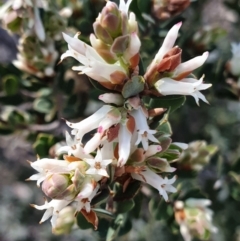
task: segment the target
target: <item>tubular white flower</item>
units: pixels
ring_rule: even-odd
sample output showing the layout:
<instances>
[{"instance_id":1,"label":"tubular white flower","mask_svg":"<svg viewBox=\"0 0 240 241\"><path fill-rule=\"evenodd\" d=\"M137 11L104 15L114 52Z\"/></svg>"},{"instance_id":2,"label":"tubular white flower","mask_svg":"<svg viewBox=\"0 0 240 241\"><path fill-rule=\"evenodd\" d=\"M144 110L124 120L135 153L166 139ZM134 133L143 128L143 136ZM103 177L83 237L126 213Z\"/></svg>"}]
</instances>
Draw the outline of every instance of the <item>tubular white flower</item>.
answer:
<instances>
[{"instance_id":1,"label":"tubular white flower","mask_svg":"<svg viewBox=\"0 0 240 241\"><path fill-rule=\"evenodd\" d=\"M31 205L35 208L39 210L43 210L46 209L46 210L40 222L41 223L45 222L46 220L52 216L51 220L52 228L54 229L56 225L56 221L58 217L60 211L70 203L72 201L60 200L56 200L54 199L49 202L46 201L45 204L40 206L36 205Z\"/></svg>"},{"instance_id":2,"label":"tubular white flower","mask_svg":"<svg viewBox=\"0 0 240 241\"><path fill-rule=\"evenodd\" d=\"M102 146L101 151L102 159L111 159L115 156L114 155L113 143L106 140L107 141L105 141L102 143L103 147Z\"/></svg>"},{"instance_id":3,"label":"tubular white flower","mask_svg":"<svg viewBox=\"0 0 240 241\"><path fill-rule=\"evenodd\" d=\"M75 134L77 139L81 140L84 135L92 130L96 129L101 121L113 107L109 105L105 105L102 107L97 111L93 114L87 118L83 120L78 123L73 123L66 121L66 124L70 127L77 130L75 131L77 132L73 131L75 132L71 134Z\"/></svg>"},{"instance_id":4,"label":"tubular white flower","mask_svg":"<svg viewBox=\"0 0 240 241\"><path fill-rule=\"evenodd\" d=\"M97 132L86 144L84 148L85 153L89 153L95 150L100 144L104 135L105 131L109 129L112 126L119 123L121 119L121 115L120 111L116 108L113 107L113 109L107 113L105 117L100 121Z\"/></svg>"},{"instance_id":5,"label":"tubular white flower","mask_svg":"<svg viewBox=\"0 0 240 241\"><path fill-rule=\"evenodd\" d=\"M131 148L131 140L132 134L128 128L127 129L126 123L121 123L120 126L118 138L119 144L118 148L119 148L118 152L119 156L118 162L118 166L123 166L127 161L129 157Z\"/></svg>"},{"instance_id":6,"label":"tubular white flower","mask_svg":"<svg viewBox=\"0 0 240 241\"><path fill-rule=\"evenodd\" d=\"M144 155L145 159L151 156L155 156L154 155L162 150L162 147L159 145L149 145L149 146Z\"/></svg>"},{"instance_id":7,"label":"tubular white flower","mask_svg":"<svg viewBox=\"0 0 240 241\"><path fill-rule=\"evenodd\" d=\"M126 14L127 16L128 14L129 7L132 1L133 0L127 0L126 4L125 1L126 0L120 0L119 6L119 10Z\"/></svg>"},{"instance_id":8,"label":"tubular white flower","mask_svg":"<svg viewBox=\"0 0 240 241\"><path fill-rule=\"evenodd\" d=\"M88 141L84 147L84 152L86 153L90 153L92 152L101 144L102 140L102 133L95 133L93 137Z\"/></svg>"},{"instance_id":9,"label":"tubular white flower","mask_svg":"<svg viewBox=\"0 0 240 241\"><path fill-rule=\"evenodd\" d=\"M109 165L112 161L112 159L102 159L102 156L101 151L102 150L98 149L96 157L93 159L89 159L85 158L84 161L90 165L90 167L86 172L86 174L95 175L97 175L109 177L109 176L106 170L107 165Z\"/></svg>"},{"instance_id":10,"label":"tubular white flower","mask_svg":"<svg viewBox=\"0 0 240 241\"><path fill-rule=\"evenodd\" d=\"M172 78L174 79L182 75L187 75L193 71L194 70L201 66L205 62L208 57L209 53L207 52L206 52L201 56L196 57L178 65L176 69L174 70Z\"/></svg>"},{"instance_id":11,"label":"tubular white flower","mask_svg":"<svg viewBox=\"0 0 240 241\"><path fill-rule=\"evenodd\" d=\"M208 102L204 96L204 95L199 92L200 90L204 90L212 86L212 84L203 84L203 77L198 80L197 80L193 78L187 78L180 80L182 81L177 81L167 77L159 80L155 83L155 87L158 91L160 93L163 95L190 95L194 97L197 104L199 105L199 99L201 99L205 102L208 103Z\"/></svg>"},{"instance_id":12,"label":"tubular white flower","mask_svg":"<svg viewBox=\"0 0 240 241\"><path fill-rule=\"evenodd\" d=\"M79 195L79 196L76 197L75 201L77 201L77 210L78 212L82 210L84 207L87 212L90 212L91 208L90 203L91 201L98 191L100 186L99 187L99 183L94 189L94 186L89 186L89 183L87 187L86 185L86 189L91 190L91 192L87 193L89 194L84 196L84 197Z\"/></svg>"},{"instance_id":13,"label":"tubular white flower","mask_svg":"<svg viewBox=\"0 0 240 241\"><path fill-rule=\"evenodd\" d=\"M177 191L171 184L172 184L175 182L176 178L175 175L173 178L169 179L165 177L164 179L160 176L155 173L148 168L145 169L147 170L140 172L142 173L138 174L133 173L131 174L133 178L139 180L139 181L143 181L147 183L159 191L159 194L162 195L166 202L167 200L168 202L168 197L167 192L169 192L173 193Z\"/></svg>"},{"instance_id":14,"label":"tubular white flower","mask_svg":"<svg viewBox=\"0 0 240 241\"><path fill-rule=\"evenodd\" d=\"M83 66L74 67L71 69L84 73L95 80L99 82L110 82L114 84L114 78L112 78L112 74L116 73L120 74L121 73L123 79L126 74L126 70L117 62L114 64L109 64L99 55L95 49L78 39L78 34L76 34L73 38L63 33L63 37L68 44L69 51L68 49L63 55L62 53L61 60L62 60L67 57L72 57L79 61L79 62L83 64Z\"/></svg>"},{"instance_id":15,"label":"tubular white flower","mask_svg":"<svg viewBox=\"0 0 240 241\"><path fill-rule=\"evenodd\" d=\"M98 133L102 134L105 131L112 126L119 123L121 119L121 115L120 111L116 108L113 107L113 109L107 113L107 115L103 118L99 124L98 131Z\"/></svg>"},{"instance_id":16,"label":"tubular white flower","mask_svg":"<svg viewBox=\"0 0 240 241\"><path fill-rule=\"evenodd\" d=\"M152 135L154 134L158 131L154 130L150 130L147 121L147 119L142 109L142 107L141 107L136 110L131 111L130 114L130 115L134 117L136 126L136 129L138 134L138 138L135 144L136 145L138 145L141 141L144 149L145 150L149 149L148 148L148 140L158 143L159 141Z\"/></svg>"},{"instance_id":17,"label":"tubular white flower","mask_svg":"<svg viewBox=\"0 0 240 241\"><path fill-rule=\"evenodd\" d=\"M156 62L160 62L165 54L173 47L178 36L178 32L182 24L182 22L178 22L180 23L175 24L169 31L166 36L161 47L155 57L153 61L154 65Z\"/></svg>"},{"instance_id":18,"label":"tubular white flower","mask_svg":"<svg viewBox=\"0 0 240 241\"><path fill-rule=\"evenodd\" d=\"M30 164L33 168L39 172L39 173L33 175L29 178L26 180L37 181L37 185L40 186L40 183L46 179L49 176L53 174L67 174L74 171L75 169L79 167L81 170L82 165L82 161L69 162L67 161L54 159L44 158L31 163Z\"/></svg>"},{"instance_id":19,"label":"tubular white flower","mask_svg":"<svg viewBox=\"0 0 240 241\"><path fill-rule=\"evenodd\" d=\"M57 151L56 154L59 155L64 153L68 153L69 156L72 155L81 159L87 157L91 157L91 155L85 153L83 149L82 143L76 141L76 136L73 140L69 133L66 130L66 141L67 145L65 146L60 147Z\"/></svg>"},{"instance_id":20,"label":"tubular white flower","mask_svg":"<svg viewBox=\"0 0 240 241\"><path fill-rule=\"evenodd\" d=\"M95 187L95 182L91 176L87 176L85 179L83 184L82 185L81 190L77 196L76 198L79 199L84 199L89 197L92 193Z\"/></svg>"},{"instance_id":21,"label":"tubular white flower","mask_svg":"<svg viewBox=\"0 0 240 241\"><path fill-rule=\"evenodd\" d=\"M135 55L139 53L140 45L141 47L141 42L136 32L134 32L130 34L130 39L128 48L126 50L123 55L125 59L129 62L130 62L130 59L135 56Z\"/></svg>"},{"instance_id":22,"label":"tubular white flower","mask_svg":"<svg viewBox=\"0 0 240 241\"><path fill-rule=\"evenodd\" d=\"M35 174L28 178L28 180L35 181L37 181L37 185L40 186L40 183L46 179L48 175L50 175L53 173L65 173L69 172L68 166L69 164L69 162L65 161L60 161L55 159L43 158L45 159L40 159L34 162L30 163L30 164L32 167L33 168L39 172L40 173Z\"/></svg>"},{"instance_id":23,"label":"tubular white flower","mask_svg":"<svg viewBox=\"0 0 240 241\"><path fill-rule=\"evenodd\" d=\"M122 95L114 93L106 93L101 95L100 94L99 99L102 101L108 104L115 104L121 106L119 105L123 105L124 101L123 97L122 96Z\"/></svg>"}]
</instances>

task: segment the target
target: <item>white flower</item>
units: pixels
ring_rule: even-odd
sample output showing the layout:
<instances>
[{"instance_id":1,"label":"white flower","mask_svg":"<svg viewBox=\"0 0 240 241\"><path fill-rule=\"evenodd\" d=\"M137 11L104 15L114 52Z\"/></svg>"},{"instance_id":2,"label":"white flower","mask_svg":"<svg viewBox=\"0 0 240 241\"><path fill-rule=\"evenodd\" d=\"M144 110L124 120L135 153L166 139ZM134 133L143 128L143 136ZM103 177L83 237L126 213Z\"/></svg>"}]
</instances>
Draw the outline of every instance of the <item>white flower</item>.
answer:
<instances>
[{"instance_id":1,"label":"white flower","mask_svg":"<svg viewBox=\"0 0 240 241\"><path fill-rule=\"evenodd\" d=\"M123 105L124 101L123 97L122 96L122 95L115 93L106 93L101 95L100 94L99 99L102 101L108 104L114 104L119 105L117 106Z\"/></svg>"},{"instance_id":2,"label":"white flower","mask_svg":"<svg viewBox=\"0 0 240 241\"><path fill-rule=\"evenodd\" d=\"M205 236L206 231L213 232L217 232L217 227L213 226L212 221L213 211L206 207L211 204L211 201L207 199L200 199L190 198L185 201L186 202L180 201L176 201L174 205L175 207L175 218L178 223L180 226L180 231L185 241L191 241L193 237L193 236L196 237L200 238ZM185 215L181 215L182 212ZM180 215L177 214L179 213Z\"/></svg>"},{"instance_id":3,"label":"white flower","mask_svg":"<svg viewBox=\"0 0 240 241\"><path fill-rule=\"evenodd\" d=\"M97 111L93 114L87 118L77 123L73 123L66 121L66 124L70 127L76 130L72 131L72 134L75 135L77 140L81 140L84 135L94 129L98 128L99 124L104 117L106 116L109 111L113 109L113 107L109 105L105 105L102 107Z\"/></svg>"},{"instance_id":4,"label":"white flower","mask_svg":"<svg viewBox=\"0 0 240 241\"><path fill-rule=\"evenodd\" d=\"M125 0L120 0L119 6L119 10L126 14L128 14L129 7L132 1L133 0L127 0L125 3Z\"/></svg>"},{"instance_id":5,"label":"white flower","mask_svg":"<svg viewBox=\"0 0 240 241\"><path fill-rule=\"evenodd\" d=\"M56 200L54 199L49 202L45 201L45 204L40 206L36 205L31 205L35 208L39 210L43 210L46 209L46 210L40 222L41 223L45 222L46 220L52 216L51 221L52 226L53 230L55 228L57 219L60 211L70 203L72 201L60 200Z\"/></svg>"},{"instance_id":6,"label":"white flower","mask_svg":"<svg viewBox=\"0 0 240 241\"><path fill-rule=\"evenodd\" d=\"M82 190L79 194L75 199L76 202L77 200L77 210L78 212L82 210L84 208L88 213L89 211L90 213L91 207L90 203L93 198L96 194L99 189L100 185L99 184L95 185L91 182L87 181L89 182L86 182Z\"/></svg>"},{"instance_id":7,"label":"white flower","mask_svg":"<svg viewBox=\"0 0 240 241\"><path fill-rule=\"evenodd\" d=\"M159 141L152 135L154 134L158 131L154 130L150 130L147 121L147 119L142 109L142 107L141 107L136 110L131 111L130 114L131 115L133 116L135 120L136 130L138 134L138 138L135 144L136 145L138 145L141 141L144 149L145 150L149 149L148 148L148 140L158 143Z\"/></svg>"},{"instance_id":8,"label":"white flower","mask_svg":"<svg viewBox=\"0 0 240 241\"><path fill-rule=\"evenodd\" d=\"M94 48L86 44L77 38L79 34L76 34L73 38L63 33L63 37L68 44L68 50L61 56L61 60L67 57L72 57L79 61L84 66L73 67L72 69L76 71L81 71L79 72L84 73L95 80L99 82L115 84L121 84L127 77L127 73L125 69L121 66L119 62L117 62L114 64L108 64L97 52Z\"/></svg>"},{"instance_id":9,"label":"white flower","mask_svg":"<svg viewBox=\"0 0 240 241\"><path fill-rule=\"evenodd\" d=\"M107 159L103 160L102 157L101 149L99 149L98 148L97 153L94 159L90 159L86 158L83 160L90 165L90 167L86 172L86 174L95 175L97 175L109 177L109 176L106 170L107 165L109 165L112 161L112 159Z\"/></svg>"},{"instance_id":10,"label":"white flower","mask_svg":"<svg viewBox=\"0 0 240 241\"><path fill-rule=\"evenodd\" d=\"M206 60L208 56L208 52L204 52L202 56L199 56L192 59L183 63L181 63L170 73L170 77L165 77L158 80L154 80L155 86L159 93L163 95L192 95L195 99L198 105L199 99L201 99L207 103L208 103L204 95L200 93L200 90L204 90L212 86L209 84L203 84L203 77L199 80L191 78L185 78L195 69L201 66ZM166 54L173 48L178 35L178 32L180 28L182 23L180 22L172 27L166 36L162 45L151 64L149 66L145 75L146 80L151 80L156 75L157 67L156 67L163 59Z\"/></svg>"},{"instance_id":11,"label":"white flower","mask_svg":"<svg viewBox=\"0 0 240 241\"><path fill-rule=\"evenodd\" d=\"M168 197L167 192L169 192L173 193L177 191L175 187L172 186L176 179L176 176L172 177L174 178L168 179L167 177L163 178L152 171L148 168L145 169L147 170L140 172L142 173L138 174L133 173L131 174L133 178L139 180L139 181L143 181L147 183L159 191L159 194L162 195L165 201L168 201Z\"/></svg>"},{"instance_id":12,"label":"white flower","mask_svg":"<svg viewBox=\"0 0 240 241\"><path fill-rule=\"evenodd\" d=\"M131 149L131 141L133 132L135 128L135 121L133 117L131 115L120 123L120 125L118 137L119 144L118 149L119 149L118 152L119 157L118 162L118 166L123 166L127 161L129 157Z\"/></svg>"},{"instance_id":13,"label":"white flower","mask_svg":"<svg viewBox=\"0 0 240 241\"><path fill-rule=\"evenodd\" d=\"M113 108L112 110L107 113L105 117L101 120L98 127L97 132L86 144L84 148L85 153L90 153L94 151L101 143L104 139L103 137L106 137L105 132L112 126L119 123L121 119L121 112L117 109L119 108Z\"/></svg>"},{"instance_id":14,"label":"white flower","mask_svg":"<svg viewBox=\"0 0 240 241\"><path fill-rule=\"evenodd\" d=\"M139 59L137 57L137 61L133 58L137 55L138 55L141 44L141 42L136 32L134 32L130 34L130 39L128 47L124 53L123 55L125 60L128 62L129 62L133 65L132 66L136 67L137 64Z\"/></svg>"},{"instance_id":15,"label":"white flower","mask_svg":"<svg viewBox=\"0 0 240 241\"><path fill-rule=\"evenodd\" d=\"M66 130L66 141L67 145L65 146L60 147L57 151L56 154L59 155L63 153L68 153L69 156L72 155L81 159L87 157L91 157L91 155L85 153L83 149L82 143L76 141L76 136L73 141L70 135Z\"/></svg>"},{"instance_id":16,"label":"white flower","mask_svg":"<svg viewBox=\"0 0 240 241\"><path fill-rule=\"evenodd\" d=\"M149 65L150 69L152 65L161 61L166 53L173 48L173 47L178 36L178 32L182 24L182 22L178 22L180 23L175 24L168 32L164 40L162 45L159 50L150 66Z\"/></svg>"},{"instance_id":17,"label":"white flower","mask_svg":"<svg viewBox=\"0 0 240 241\"><path fill-rule=\"evenodd\" d=\"M203 84L203 76L202 78L198 80L193 78L187 78L180 80L182 81L177 81L171 78L166 78L161 79L155 83L155 87L158 91L160 93L163 95L190 95L194 97L196 101L196 102L199 106L199 99L203 100L204 102L208 103L208 102L205 97L200 91L200 90L204 90L212 86L210 85L212 84Z\"/></svg>"},{"instance_id":18,"label":"white flower","mask_svg":"<svg viewBox=\"0 0 240 241\"><path fill-rule=\"evenodd\" d=\"M46 178L52 174L67 174L74 171L75 169L79 167L81 170L83 161L68 162L68 161L54 159L44 158L42 159L38 159L37 161L29 163L32 167L33 168L39 172L39 173L33 175L29 178L27 180L35 181L36 180L37 181L37 185L40 186L40 183L44 181Z\"/></svg>"},{"instance_id":19,"label":"white flower","mask_svg":"<svg viewBox=\"0 0 240 241\"><path fill-rule=\"evenodd\" d=\"M201 55L203 56L198 56L194 58L180 64L174 69L173 73L172 78L176 80L180 80L190 74L193 70L198 68L198 67L202 66L208 57L209 53L207 52L206 52Z\"/></svg>"}]
</instances>

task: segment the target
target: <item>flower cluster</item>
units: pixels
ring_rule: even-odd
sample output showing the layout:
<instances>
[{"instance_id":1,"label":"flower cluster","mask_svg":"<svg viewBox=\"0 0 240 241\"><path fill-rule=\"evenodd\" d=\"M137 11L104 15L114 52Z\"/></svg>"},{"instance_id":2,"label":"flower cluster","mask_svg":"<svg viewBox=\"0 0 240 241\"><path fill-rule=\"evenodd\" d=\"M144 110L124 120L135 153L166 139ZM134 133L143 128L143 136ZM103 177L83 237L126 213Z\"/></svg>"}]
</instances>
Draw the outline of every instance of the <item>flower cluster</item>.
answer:
<instances>
[{"instance_id":1,"label":"flower cluster","mask_svg":"<svg viewBox=\"0 0 240 241\"><path fill-rule=\"evenodd\" d=\"M68 57L73 57L82 64L72 69L88 76L94 84L102 87L106 92L98 97L105 103L100 109L87 118L77 123L66 121L67 125L72 129L70 134L66 132L66 145L59 148L56 153L58 157L62 155L64 160L43 158L31 163L32 167L39 172L28 179L36 180L38 185L42 184L42 191L52 200L41 206L33 205L37 209L46 210L41 221L42 222L51 217L52 225L55 229L60 211L70 204L75 204L76 212L81 212L97 229L98 219L91 202L109 182L117 182L121 184L124 191L135 180L148 184L157 189L160 195L167 201L169 193L173 193L177 191L172 184L176 181L176 176L168 177L176 169L170 166L169 155L163 154L171 147L171 154L179 153L174 147L179 150L187 147L179 142L171 146L171 140L168 136L168 143L162 144L161 139L165 134L149 126L155 121L154 117L163 114L166 109L162 108L150 109L142 97L151 96L159 98L166 95L192 95L198 104L199 99L208 102L200 91L208 88L212 85L203 83L203 77L198 80L189 76L193 70L201 66L207 58L208 52L181 64L181 50L178 46L174 46L181 23L174 25L168 33L161 47L144 75L140 75L139 66L141 41L138 36L138 28L135 15L128 12L131 1L120 0L119 7L114 2L108 1L93 25L94 33L90 37L91 46L78 39L79 33L72 37L64 33L63 37L68 44L68 49L61 57L61 61ZM89 132L96 130L95 134L85 143L85 140ZM113 190L110 195L114 196Z\"/></svg>"},{"instance_id":2,"label":"flower cluster","mask_svg":"<svg viewBox=\"0 0 240 241\"><path fill-rule=\"evenodd\" d=\"M212 220L213 212L211 209L207 208L207 206L211 205L211 201L207 199L197 199L191 198L184 201L186 202L180 201L176 201L175 204L175 218L176 222L180 225L180 231L185 241L191 241L193 237L196 237L202 239L207 239L210 233L215 233L218 229L212 224Z\"/></svg>"},{"instance_id":3,"label":"flower cluster","mask_svg":"<svg viewBox=\"0 0 240 241\"><path fill-rule=\"evenodd\" d=\"M62 36L58 33L61 32L66 24L63 18L61 18L59 14L54 12L50 7L47 1L43 0L9 0L0 9L0 20L2 20L4 27L14 33L22 34L19 40L18 48L19 52L17 55L17 60L13 61L13 63L18 69L41 78L54 76L54 66L58 57L58 53L55 46L54 40L60 40ZM39 15L42 8L45 12L44 17Z\"/></svg>"}]
</instances>

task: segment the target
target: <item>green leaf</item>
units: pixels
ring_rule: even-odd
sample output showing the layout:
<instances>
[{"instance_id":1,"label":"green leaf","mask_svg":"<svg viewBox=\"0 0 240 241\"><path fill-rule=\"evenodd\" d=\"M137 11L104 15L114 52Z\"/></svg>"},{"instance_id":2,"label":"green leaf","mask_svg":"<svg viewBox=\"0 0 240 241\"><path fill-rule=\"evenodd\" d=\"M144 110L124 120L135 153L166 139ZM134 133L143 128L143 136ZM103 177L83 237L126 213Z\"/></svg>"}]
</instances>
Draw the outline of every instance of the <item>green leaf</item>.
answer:
<instances>
[{"instance_id":1,"label":"green leaf","mask_svg":"<svg viewBox=\"0 0 240 241\"><path fill-rule=\"evenodd\" d=\"M9 126L2 125L0 122L0 135L9 135L13 133L14 131L15 130L7 127Z\"/></svg>"},{"instance_id":2,"label":"green leaf","mask_svg":"<svg viewBox=\"0 0 240 241\"><path fill-rule=\"evenodd\" d=\"M143 0L139 0L137 1L139 10L143 13L150 13L151 7L151 2L149 1Z\"/></svg>"},{"instance_id":3,"label":"green leaf","mask_svg":"<svg viewBox=\"0 0 240 241\"><path fill-rule=\"evenodd\" d=\"M149 104L150 109L155 108L165 108L170 109L170 112L174 112L175 110L179 108L185 103L186 99L186 97L184 96L174 95L170 95L172 96L164 96L156 98L152 98Z\"/></svg>"},{"instance_id":4,"label":"green leaf","mask_svg":"<svg viewBox=\"0 0 240 241\"><path fill-rule=\"evenodd\" d=\"M127 218L125 222L124 223L124 224L120 229L118 236L120 236L124 235L129 232L131 231L132 227L132 223L130 219L131 218Z\"/></svg>"},{"instance_id":5,"label":"green leaf","mask_svg":"<svg viewBox=\"0 0 240 241\"><path fill-rule=\"evenodd\" d=\"M33 144L33 148L34 148L36 153L41 157L45 157L49 155L49 150L57 141L57 137L56 139L53 135L44 133L39 133L37 137L35 143Z\"/></svg>"},{"instance_id":6,"label":"green leaf","mask_svg":"<svg viewBox=\"0 0 240 241\"><path fill-rule=\"evenodd\" d=\"M91 209L95 212L96 212L97 216L101 218L104 218L108 220L112 220L114 218L114 214L104 209L96 208Z\"/></svg>"},{"instance_id":7,"label":"green leaf","mask_svg":"<svg viewBox=\"0 0 240 241\"><path fill-rule=\"evenodd\" d=\"M150 200L149 205L149 210L151 214L156 220L160 220L167 221L173 214L173 209L171 205L168 204L170 203L165 202L163 198L159 201L159 199L154 199L154 198Z\"/></svg>"},{"instance_id":8,"label":"green leaf","mask_svg":"<svg viewBox=\"0 0 240 241\"><path fill-rule=\"evenodd\" d=\"M76 220L77 220L77 224L79 227L79 228L84 230L87 229L93 228L93 225L86 220L86 219L81 212L78 212Z\"/></svg>"},{"instance_id":9,"label":"green leaf","mask_svg":"<svg viewBox=\"0 0 240 241\"><path fill-rule=\"evenodd\" d=\"M102 202L103 201L109 197L109 189L104 189L92 199L91 204L91 205L95 205Z\"/></svg>"},{"instance_id":10,"label":"green leaf","mask_svg":"<svg viewBox=\"0 0 240 241\"><path fill-rule=\"evenodd\" d=\"M14 95L18 92L19 86L19 81L16 76L12 75L8 75L3 78L3 88L6 94L9 95Z\"/></svg>"},{"instance_id":11,"label":"green leaf","mask_svg":"<svg viewBox=\"0 0 240 241\"><path fill-rule=\"evenodd\" d=\"M132 225L131 220L126 216L127 215L119 214L116 218L111 224L111 225L108 230L107 234L106 241L111 241L115 240L116 237L121 236L127 233L132 229Z\"/></svg>"},{"instance_id":12,"label":"green leaf","mask_svg":"<svg viewBox=\"0 0 240 241\"><path fill-rule=\"evenodd\" d=\"M143 76L145 73L144 65L142 60L140 57L139 62L139 75Z\"/></svg>"},{"instance_id":13,"label":"green leaf","mask_svg":"<svg viewBox=\"0 0 240 241\"><path fill-rule=\"evenodd\" d=\"M22 111L15 110L11 111L8 117L8 121L10 125L11 124L13 126L21 124L25 124L28 118L28 117L27 113L26 113Z\"/></svg>"},{"instance_id":14,"label":"green leaf","mask_svg":"<svg viewBox=\"0 0 240 241\"><path fill-rule=\"evenodd\" d=\"M140 215L142 208L142 204L144 197L144 196L140 191L134 198L135 205L134 206L132 210L131 211L131 216L137 219L141 216Z\"/></svg>"},{"instance_id":15,"label":"green leaf","mask_svg":"<svg viewBox=\"0 0 240 241\"><path fill-rule=\"evenodd\" d=\"M51 96L53 91L51 90L53 89L47 88L41 88L37 93L38 97L46 97Z\"/></svg>"},{"instance_id":16,"label":"green leaf","mask_svg":"<svg viewBox=\"0 0 240 241\"><path fill-rule=\"evenodd\" d=\"M53 107L53 103L50 99L46 98L38 98L34 101L33 106L33 108L37 111L41 113L45 113L45 114L49 113L49 112Z\"/></svg>"},{"instance_id":17,"label":"green leaf","mask_svg":"<svg viewBox=\"0 0 240 241\"><path fill-rule=\"evenodd\" d=\"M49 150L48 146L45 142L41 140L37 140L33 145L33 149L34 148L36 153L40 156L40 158L48 156L48 150Z\"/></svg>"},{"instance_id":18,"label":"green leaf","mask_svg":"<svg viewBox=\"0 0 240 241\"><path fill-rule=\"evenodd\" d=\"M161 133L168 134L168 135L172 135L172 130L170 122L166 121L168 122L164 122L164 123L159 125L159 126L155 129Z\"/></svg>"},{"instance_id":19,"label":"green leaf","mask_svg":"<svg viewBox=\"0 0 240 241\"><path fill-rule=\"evenodd\" d=\"M134 76L131 80L127 81L125 85L124 85L122 90L122 94L124 98L128 98L132 96L136 95L142 91L144 90L144 86L145 82L144 78L141 76Z\"/></svg>"},{"instance_id":20,"label":"green leaf","mask_svg":"<svg viewBox=\"0 0 240 241\"><path fill-rule=\"evenodd\" d=\"M119 187L119 189L113 198L114 201L122 201L131 199L137 194L141 187L141 182L139 181L133 180L128 186L124 192L123 191L122 186Z\"/></svg>"},{"instance_id":21,"label":"green leaf","mask_svg":"<svg viewBox=\"0 0 240 241\"><path fill-rule=\"evenodd\" d=\"M129 199L131 200L125 200L117 203L117 208L116 212L119 213L125 213L131 210L135 205L135 203L133 199Z\"/></svg>"}]
</instances>

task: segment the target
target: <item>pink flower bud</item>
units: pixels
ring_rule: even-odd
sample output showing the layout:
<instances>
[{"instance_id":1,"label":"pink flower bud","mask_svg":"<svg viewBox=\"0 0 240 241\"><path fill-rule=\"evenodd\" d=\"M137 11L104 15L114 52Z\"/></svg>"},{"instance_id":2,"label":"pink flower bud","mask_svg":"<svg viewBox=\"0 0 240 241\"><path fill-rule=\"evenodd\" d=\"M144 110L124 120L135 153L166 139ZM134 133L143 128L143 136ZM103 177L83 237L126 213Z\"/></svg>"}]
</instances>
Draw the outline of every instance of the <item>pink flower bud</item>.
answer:
<instances>
[{"instance_id":1,"label":"pink flower bud","mask_svg":"<svg viewBox=\"0 0 240 241\"><path fill-rule=\"evenodd\" d=\"M120 12L117 5L114 3L110 1L108 1L106 5L103 9L101 13L99 18L101 26L114 38L120 35L121 34L120 30L121 32L120 24L121 26L121 19Z\"/></svg>"},{"instance_id":2,"label":"pink flower bud","mask_svg":"<svg viewBox=\"0 0 240 241\"><path fill-rule=\"evenodd\" d=\"M49 177L50 178L45 179L42 185L42 189L43 191L48 197L55 198L59 197L67 188L69 184L69 180L67 176L68 175L54 174Z\"/></svg>"},{"instance_id":3,"label":"pink flower bud","mask_svg":"<svg viewBox=\"0 0 240 241\"><path fill-rule=\"evenodd\" d=\"M103 28L99 22L95 22L93 25L95 35L105 43L107 44L111 44L113 41L112 37L111 36L106 30L106 29Z\"/></svg>"}]
</instances>

